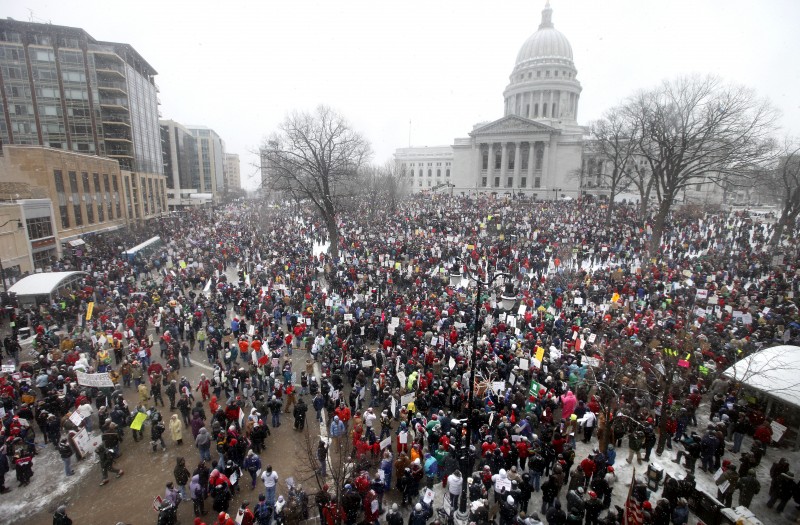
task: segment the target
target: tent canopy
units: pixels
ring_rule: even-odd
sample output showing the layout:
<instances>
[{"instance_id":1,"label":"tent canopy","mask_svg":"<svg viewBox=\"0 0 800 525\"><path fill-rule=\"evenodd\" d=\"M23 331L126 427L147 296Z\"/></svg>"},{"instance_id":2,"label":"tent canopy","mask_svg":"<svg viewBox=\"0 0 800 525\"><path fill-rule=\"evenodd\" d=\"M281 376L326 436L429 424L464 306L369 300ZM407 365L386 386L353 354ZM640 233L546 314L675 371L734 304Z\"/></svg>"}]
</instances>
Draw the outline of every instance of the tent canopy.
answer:
<instances>
[{"instance_id":1,"label":"tent canopy","mask_svg":"<svg viewBox=\"0 0 800 525\"><path fill-rule=\"evenodd\" d=\"M19 297L45 295L49 295L61 287L74 281L82 278L87 273L79 271L70 271L68 272L50 272L34 274L21 279L12 286L8 291L15 293Z\"/></svg>"},{"instance_id":2,"label":"tent canopy","mask_svg":"<svg viewBox=\"0 0 800 525\"><path fill-rule=\"evenodd\" d=\"M746 357L724 371L723 375L785 403L800 408L800 346L781 345L759 351Z\"/></svg>"}]
</instances>

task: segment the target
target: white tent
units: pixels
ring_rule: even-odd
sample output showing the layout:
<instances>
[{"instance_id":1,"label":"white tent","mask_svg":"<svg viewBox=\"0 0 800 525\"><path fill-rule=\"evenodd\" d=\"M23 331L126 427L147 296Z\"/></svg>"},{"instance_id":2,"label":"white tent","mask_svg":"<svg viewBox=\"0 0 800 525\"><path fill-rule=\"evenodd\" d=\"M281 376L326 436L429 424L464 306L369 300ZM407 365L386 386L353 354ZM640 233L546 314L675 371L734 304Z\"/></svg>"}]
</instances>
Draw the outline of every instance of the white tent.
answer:
<instances>
[{"instance_id":1,"label":"white tent","mask_svg":"<svg viewBox=\"0 0 800 525\"><path fill-rule=\"evenodd\" d=\"M87 273L79 271L70 271L66 272L50 272L34 274L26 277L15 283L8 291L15 293L20 300L25 302L22 298L36 296L49 296L58 289L68 285L77 280L81 279Z\"/></svg>"},{"instance_id":2,"label":"white tent","mask_svg":"<svg viewBox=\"0 0 800 525\"><path fill-rule=\"evenodd\" d=\"M796 346L782 345L761 350L742 359L723 372L725 376L761 392L777 400L795 407L800 407L800 347Z\"/></svg>"}]
</instances>

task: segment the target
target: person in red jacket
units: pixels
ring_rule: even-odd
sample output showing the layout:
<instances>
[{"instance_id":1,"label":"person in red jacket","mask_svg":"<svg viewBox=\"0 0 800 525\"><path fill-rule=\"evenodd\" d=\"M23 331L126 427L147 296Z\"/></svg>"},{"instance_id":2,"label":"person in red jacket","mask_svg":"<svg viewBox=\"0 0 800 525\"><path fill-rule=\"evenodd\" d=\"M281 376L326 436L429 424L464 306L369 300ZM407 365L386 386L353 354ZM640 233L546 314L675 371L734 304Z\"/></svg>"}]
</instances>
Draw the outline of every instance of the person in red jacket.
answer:
<instances>
[{"instance_id":1,"label":"person in red jacket","mask_svg":"<svg viewBox=\"0 0 800 525\"><path fill-rule=\"evenodd\" d=\"M771 443L772 437L773 432L768 420L764 420L756 429L754 433L754 440L759 441L764 449Z\"/></svg>"},{"instance_id":2,"label":"person in red jacket","mask_svg":"<svg viewBox=\"0 0 800 525\"><path fill-rule=\"evenodd\" d=\"M243 501L239 510L238 514L241 518L240 525L254 525L255 521L255 516L253 512L249 508L249 501Z\"/></svg>"},{"instance_id":3,"label":"person in red jacket","mask_svg":"<svg viewBox=\"0 0 800 525\"><path fill-rule=\"evenodd\" d=\"M233 519L228 514L224 512L220 512L217 521L214 522L214 525L236 525Z\"/></svg>"}]
</instances>

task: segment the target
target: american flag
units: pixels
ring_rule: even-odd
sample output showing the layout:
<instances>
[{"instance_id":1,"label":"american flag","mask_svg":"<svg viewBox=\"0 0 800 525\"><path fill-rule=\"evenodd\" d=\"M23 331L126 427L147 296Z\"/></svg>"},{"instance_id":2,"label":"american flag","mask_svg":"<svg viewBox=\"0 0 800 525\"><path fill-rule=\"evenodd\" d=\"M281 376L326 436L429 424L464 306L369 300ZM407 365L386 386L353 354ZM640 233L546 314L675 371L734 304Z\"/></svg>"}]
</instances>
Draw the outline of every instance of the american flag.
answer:
<instances>
[{"instance_id":1,"label":"american flag","mask_svg":"<svg viewBox=\"0 0 800 525\"><path fill-rule=\"evenodd\" d=\"M643 516L641 507L637 501L633 497L633 490L635 483L635 468L634 468L627 498L625 504L623 520L622 525L643 525Z\"/></svg>"}]
</instances>

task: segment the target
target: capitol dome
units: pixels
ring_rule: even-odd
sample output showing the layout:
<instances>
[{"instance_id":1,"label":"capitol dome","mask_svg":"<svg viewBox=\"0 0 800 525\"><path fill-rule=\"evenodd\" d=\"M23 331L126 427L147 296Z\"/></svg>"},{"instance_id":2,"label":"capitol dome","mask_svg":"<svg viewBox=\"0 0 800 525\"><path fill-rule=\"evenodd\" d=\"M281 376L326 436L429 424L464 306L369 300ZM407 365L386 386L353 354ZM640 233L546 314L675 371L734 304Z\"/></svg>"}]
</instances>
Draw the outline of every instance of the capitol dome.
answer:
<instances>
[{"instance_id":1,"label":"capitol dome","mask_svg":"<svg viewBox=\"0 0 800 525\"><path fill-rule=\"evenodd\" d=\"M515 64L509 79L509 83L504 92L504 115L513 115L536 120L542 119L547 120L549 125L560 123L576 124L581 87L573 59L572 47L566 37L559 31L554 28L552 21L552 10L548 1L544 8L538 30L525 41L518 53Z\"/></svg>"},{"instance_id":2,"label":"capitol dome","mask_svg":"<svg viewBox=\"0 0 800 525\"><path fill-rule=\"evenodd\" d=\"M539 61L542 59L565 59L571 62L573 58L572 48L566 37L559 31L554 28L552 21L552 10L548 2L542 13L542 20L537 31L527 39L521 48L517 56L515 67L525 66L532 62Z\"/></svg>"}]
</instances>

